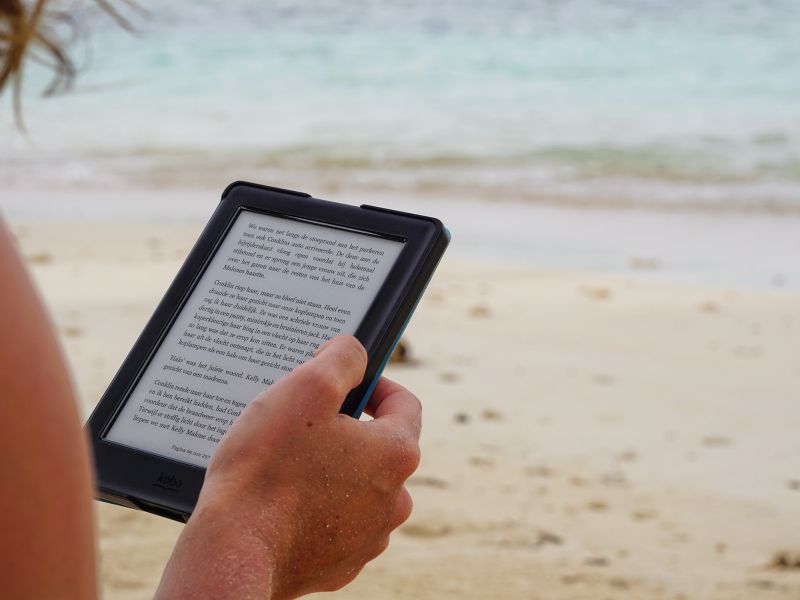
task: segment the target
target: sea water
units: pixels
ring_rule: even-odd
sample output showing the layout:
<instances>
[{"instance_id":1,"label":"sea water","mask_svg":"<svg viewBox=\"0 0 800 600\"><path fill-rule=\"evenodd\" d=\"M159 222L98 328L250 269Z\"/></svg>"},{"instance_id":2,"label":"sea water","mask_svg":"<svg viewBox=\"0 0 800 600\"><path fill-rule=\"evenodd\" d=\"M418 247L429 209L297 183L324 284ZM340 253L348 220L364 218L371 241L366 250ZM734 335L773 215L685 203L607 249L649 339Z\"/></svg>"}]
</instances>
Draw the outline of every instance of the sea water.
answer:
<instances>
[{"instance_id":1,"label":"sea water","mask_svg":"<svg viewBox=\"0 0 800 600\"><path fill-rule=\"evenodd\" d=\"M83 68L69 93L42 99L49 73L32 63L27 70L23 98L27 136L14 129L8 93L0 106L0 181L10 185L34 181L79 186L222 184L241 177L327 189L395 190L416 195L469 195L481 198L566 203L800 208L800 3L795 0L560 0L286 0L172 1L138 0L148 17L118 6L137 27L133 35L116 26L90 3L50 3L71 9L81 25L73 53Z\"/></svg>"}]
</instances>

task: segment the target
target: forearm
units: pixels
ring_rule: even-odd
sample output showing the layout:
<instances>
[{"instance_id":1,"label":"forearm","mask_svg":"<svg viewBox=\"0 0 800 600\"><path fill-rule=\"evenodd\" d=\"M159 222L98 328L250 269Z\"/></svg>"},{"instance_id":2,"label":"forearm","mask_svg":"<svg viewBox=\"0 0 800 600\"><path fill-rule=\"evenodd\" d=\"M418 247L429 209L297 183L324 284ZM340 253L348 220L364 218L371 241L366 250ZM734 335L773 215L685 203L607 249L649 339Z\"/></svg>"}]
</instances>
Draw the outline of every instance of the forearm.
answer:
<instances>
[{"instance_id":1,"label":"forearm","mask_svg":"<svg viewBox=\"0 0 800 600\"><path fill-rule=\"evenodd\" d=\"M264 600L273 598L273 585L275 562L273 547L261 541L263 536L252 530L252 526L232 519L229 511L199 506L183 530L166 567L155 600L209 599L222 600L255 599Z\"/></svg>"}]
</instances>

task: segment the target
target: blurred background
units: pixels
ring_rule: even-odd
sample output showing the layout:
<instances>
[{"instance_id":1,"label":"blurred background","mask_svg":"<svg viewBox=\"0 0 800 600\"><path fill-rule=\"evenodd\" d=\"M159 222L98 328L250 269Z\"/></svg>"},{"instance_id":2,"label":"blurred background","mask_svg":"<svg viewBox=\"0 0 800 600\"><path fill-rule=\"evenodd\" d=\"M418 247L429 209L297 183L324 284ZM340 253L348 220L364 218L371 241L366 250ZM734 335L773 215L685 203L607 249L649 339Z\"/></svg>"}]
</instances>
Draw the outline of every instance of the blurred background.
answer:
<instances>
[{"instance_id":1,"label":"blurred background","mask_svg":"<svg viewBox=\"0 0 800 600\"><path fill-rule=\"evenodd\" d=\"M397 0L183 1L113 5L135 26L129 33L92 2L51 0L49 10L69 12L73 23L52 21L81 70L68 93L43 97L52 73L31 60L26 66L22 98L25 133L16 128L10 93L0 96L0 207L11 225L60 331L88 415L160 298L228 183L240 179L297 189L339 202L379 204L438 216L453 230L454 241L406 336L409 356L388 373L421 396L426 412L422 467L410 483L417 510L391 546L342 596L365 598L799 598L800 586L800 4L793 0L614 0ZM102 584L108 598L150 598L179 527L156 517L100 506Z\"/></svg>"}]
</instances>

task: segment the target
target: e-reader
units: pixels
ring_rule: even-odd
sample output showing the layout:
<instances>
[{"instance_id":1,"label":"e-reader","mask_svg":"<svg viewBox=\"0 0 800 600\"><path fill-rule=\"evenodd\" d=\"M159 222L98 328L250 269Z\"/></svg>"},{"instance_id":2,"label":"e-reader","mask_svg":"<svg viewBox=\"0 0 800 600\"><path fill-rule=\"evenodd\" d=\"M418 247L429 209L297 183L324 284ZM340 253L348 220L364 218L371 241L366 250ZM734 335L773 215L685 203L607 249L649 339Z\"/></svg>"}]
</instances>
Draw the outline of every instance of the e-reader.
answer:
<instances>
[{"instance_id":1,"label":"e-reader","mask_svg":"<svg viewBox=\"0 0 800 600\"><path fill-rule=\"evenodd\" d=\"M314 198L305 193L238 181L230 185L166 293L96 407L86 426L94 453L98 499L185 522L193 511L209 461L223 434L251 399L308 358L323 341L340 334L353 334L367 349L368 363L364 379L346 398L340 411L358 418L450 240L449 231L435 218L366 205L358 207Z\"/></svg>"}]
</instances>

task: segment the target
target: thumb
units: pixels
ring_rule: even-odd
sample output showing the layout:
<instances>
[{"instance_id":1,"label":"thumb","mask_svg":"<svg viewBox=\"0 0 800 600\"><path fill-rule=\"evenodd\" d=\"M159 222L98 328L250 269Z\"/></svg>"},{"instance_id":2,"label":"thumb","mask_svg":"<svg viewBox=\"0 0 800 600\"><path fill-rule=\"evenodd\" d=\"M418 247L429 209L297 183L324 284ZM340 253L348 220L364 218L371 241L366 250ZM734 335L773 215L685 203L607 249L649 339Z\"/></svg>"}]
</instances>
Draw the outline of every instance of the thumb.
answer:
<instances>
[{"instance_id":1,"label":"thumb","mask_svg":"<svg viewBox=\"0 0 800 600\"><path fill-rule=\"evenodd\" d=\"M317 351L314 357L296 368L270 388L268 394L274 398L288 401L298 410L305 412L316 412L337 413L348 393L362 382L367 364L367 354L362 344L354 336L337 336L323 344Z\"/></svg>"}]
</instances>

